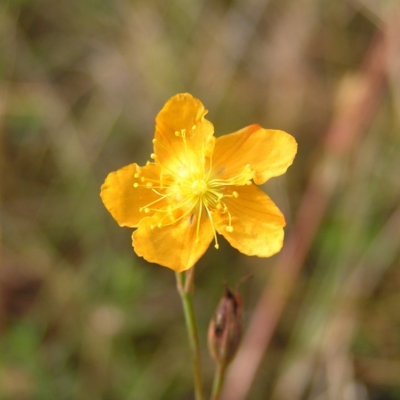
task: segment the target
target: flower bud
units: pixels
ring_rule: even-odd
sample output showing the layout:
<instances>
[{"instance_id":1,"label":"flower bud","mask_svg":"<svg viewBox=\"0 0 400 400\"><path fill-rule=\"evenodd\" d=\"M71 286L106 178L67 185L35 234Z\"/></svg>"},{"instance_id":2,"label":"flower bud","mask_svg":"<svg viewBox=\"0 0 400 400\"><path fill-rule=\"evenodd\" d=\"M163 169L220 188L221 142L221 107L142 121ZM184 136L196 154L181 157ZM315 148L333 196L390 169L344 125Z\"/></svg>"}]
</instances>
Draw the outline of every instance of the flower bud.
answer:
<instances>
[{"instance_id":1,"label":"flower bud","mask_svg":"<svg viewBox=\"0 0 400 400\"><path fill-rule=\"evenodd\" d=\"M226 286L224 294L218 305L213 317L210 322L208 332L208 344L210 353L217 363L226 366L231 362L239 346L242 335L242 297L235 291L233 291Z\"/></svg>"}]
</instances>

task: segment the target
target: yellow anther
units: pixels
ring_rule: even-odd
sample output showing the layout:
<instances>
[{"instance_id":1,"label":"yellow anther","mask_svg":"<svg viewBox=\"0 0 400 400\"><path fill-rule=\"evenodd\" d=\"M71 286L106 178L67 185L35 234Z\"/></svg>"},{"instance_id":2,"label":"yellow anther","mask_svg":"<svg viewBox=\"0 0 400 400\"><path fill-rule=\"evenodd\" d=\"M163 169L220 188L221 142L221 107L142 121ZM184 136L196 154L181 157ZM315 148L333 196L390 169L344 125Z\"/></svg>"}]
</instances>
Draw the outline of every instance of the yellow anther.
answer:
<instances>
[{"instance_id":1,"label":"yellow anther","mask_svg":"<svg viewBox=\"0 0 400 400\"><path fill-rule=\"evenodd\" d=\"M232 194L234 198L238 198L239 197L237 192L235 191L234 190Z\"/></svg>"},{"instance_id":2,"label":"yellow anther","mask_svg":"<svg viewBox=\"0 0 400 400\"><path fill-rule=\"evenodd\" d=\"M145 213L149 213L150 210L147 206L144 210Z\"/></svg>"},{"instance_id":3,"label":"yellow anther","mask_svg":"<svg viewBox=\"0 0 400 400\"><path fill-rule=\"evenodd\" d=\"M143 184L145 180L145 178L143 177L141 177L140 180Z\"/></svg>"},{"instance_id":4,"label":"yellow anther","mask_svg":"<svg viewBox=\"0 0 400 400\"><path fill-rule=\"evenodd\" d=\"M196 129L196 125L193 125L192 128L192 130L195 130Z\"/></svg>"},{"instance_id":5,"label":"yellow anther","mask_svg":"<svg viewBox=\"0 0 400 400\"><path fill-rule=\"evenodd\" d=\"M157 140L158 139L153 138L155 139L152 139L152 143L155 144Z\"/></svg>"},{"instance_id":6,"label":"yellow anther","mask_svg":"<svg viewBox=\"0 0 400 400\"><path fill-rule=\"evenodd\" d=\"M229 225L225 227L226 231L230 233L233 232L233 227L230 225Z\"/></svg>"},{"instance_id":7,"label":"yellow anther","mask_svg":"<svg viewBox=\"0 0 400 400\"><path fill-rule=\"evenodd\" d=\"M136 188L140 185L136 182L133 184L134 188Z\"/></svg>"},{"instance_id":8,"label":"yellow anther","mask_svg":"<svg viewBox=\"0 0 400 400\"><path fill-rule=\"evenodd\" d=\"M154 153L153 152L150 156L151 159L156 159L157 157L158 156Z\"/></svg>"},{"instance_id":9,"label":"yellow anther","mask_svg":"<svg viewBox=\"0 0 400 400\"><path fill-rule=\"evenodd\" d=\"M217 243L213 246L217 249L219 249L219 244Z\"/></svg>"},{"instance_id":10,"label":"yellow anther","mask_svg":"<svg viewBox=\"0 0 400 400\"><path fill-rule=\"evenodd\" d=\"M139 178L140 174L139 173L135 173L134 176L134 178Z\"/></svg>"},{"instance_id":11,"label":"yellow anther","mask_svg":"<svg viewBox=\"0 0 400 400\"><path fill-rule=\"evenodd\" d=\"M180 136L180 132L179 131L175 131L175 136L179 137Z\"/></svg>"},{"instance_id":12,"label":"yellow anther","mask_svg":"<svg viewBox=\"0 0 400 400\"><path fill-rule=\"evenodd\" d=\"M152 183L151 182L147 182L146 184L146 188L151 188L152 187Z\"/></svg>"},{"instance_id":13,"label":"yellow anther","mask_svg":"<svg viewBox=\"0 0 400 400\"><path fill-rule=\"evenodd\" d=\"M155 225L151 225L150 228L152 230L157 226Z\"/></svg>"}]
</instances>

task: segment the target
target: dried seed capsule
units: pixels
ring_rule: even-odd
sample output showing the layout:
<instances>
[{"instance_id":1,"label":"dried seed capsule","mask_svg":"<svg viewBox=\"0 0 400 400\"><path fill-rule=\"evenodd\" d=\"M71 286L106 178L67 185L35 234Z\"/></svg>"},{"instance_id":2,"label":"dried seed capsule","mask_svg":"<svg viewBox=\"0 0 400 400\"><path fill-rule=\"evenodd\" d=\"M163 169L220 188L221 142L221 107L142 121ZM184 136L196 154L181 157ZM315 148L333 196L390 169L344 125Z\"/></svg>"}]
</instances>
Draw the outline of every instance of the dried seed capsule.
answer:
<instances>
[{"instance_id":1,"label":"dried seed capsule","mask_svg":"<svg viewBox=\"0 0 400 400\"><path fill-rule=\"evenodd\" d=\"M242 297L235 291L233 291L226 286L224 294L218 305L213 317L210 322L208 332L208 342L209 350L213 358L220 364L226 366L231 362L239 346L242 335Z\"/></svg>"}]
</instances>

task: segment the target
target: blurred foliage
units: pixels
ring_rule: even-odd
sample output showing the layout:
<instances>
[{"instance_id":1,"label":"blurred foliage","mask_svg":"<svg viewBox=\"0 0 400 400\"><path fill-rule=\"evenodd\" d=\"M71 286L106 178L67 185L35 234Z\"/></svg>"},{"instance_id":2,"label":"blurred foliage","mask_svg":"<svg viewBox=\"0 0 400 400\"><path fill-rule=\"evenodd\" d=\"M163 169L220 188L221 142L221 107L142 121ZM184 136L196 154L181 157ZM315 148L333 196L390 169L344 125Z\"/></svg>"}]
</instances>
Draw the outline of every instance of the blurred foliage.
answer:
<instances>
[{"instance_id":1,"label":"blurred foliage","mask_svg":"<svg viewBox=\"0 0 400 400\"><path fill-rule=\"evenodd\" d=\"M327 129L350 97L367 50L386 23L400 13L397 1L343 0L235 0L199 1L113 0L6 0L0 3L0 215L1 219L0 278L0 398L6 400L45 399L163 400L192 398L192 386L182 313L172 271L145 262L131 251L131 231L119 228L101 204L98 191L107 173L132 162L143 164L150 157L155 115L172 95L186 91L203 100L218 136L254 123L291 132L299 142L299 154L287 175L268 182L264 188L286 214L288 235L317 161ZM400 92L399 47L393 46L387 64L386 86L375 115L364 117L367 122L349 155L340 160L339 181L329 201L328 208L247 399L400 399L400 274L399 263L400 135ZM264 260L242 256L221 239L221 250L210 249L198 264L195 297L203 349L205 383L209 389L214 367L206 353L205 336L207 324L222 293L224 279L231 285L250 272L255 278L241 287L247 321L268 279L277 257ZM347 337L340 334L351 322Z\"/></svg>"}]
</instances>

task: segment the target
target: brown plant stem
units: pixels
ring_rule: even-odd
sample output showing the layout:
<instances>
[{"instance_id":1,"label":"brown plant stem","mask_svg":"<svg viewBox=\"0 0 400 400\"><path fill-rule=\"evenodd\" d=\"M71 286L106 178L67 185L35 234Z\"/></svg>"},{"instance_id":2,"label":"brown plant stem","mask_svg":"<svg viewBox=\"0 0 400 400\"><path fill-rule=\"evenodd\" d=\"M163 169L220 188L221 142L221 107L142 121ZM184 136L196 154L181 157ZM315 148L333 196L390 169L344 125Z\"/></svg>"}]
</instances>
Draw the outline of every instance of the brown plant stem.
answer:
<instances>
[{"instance_id":1,"label":"brown plant stem","mask_svg":"<svg viewBox=\"0 0 400 400\"><path fill-rule=\"evenodd\" d=\"M381 32L376 35L367 52L358 78L353 81L353 87L348 91L345 106L341 108L326 134L323 146L323 155L314 169L300 206L295 224L275 265L269 281L256 307L240 349L226 379L221 398L223 400L241 400L245 398L250 388L256 372L271 339L288 298L290 294L322 220L339 177L341 160L350 150L357 137L362 133L375 114L382 96L385 80L385 51L386 43L384 34Z\"/></svg>"}]
</instances>

